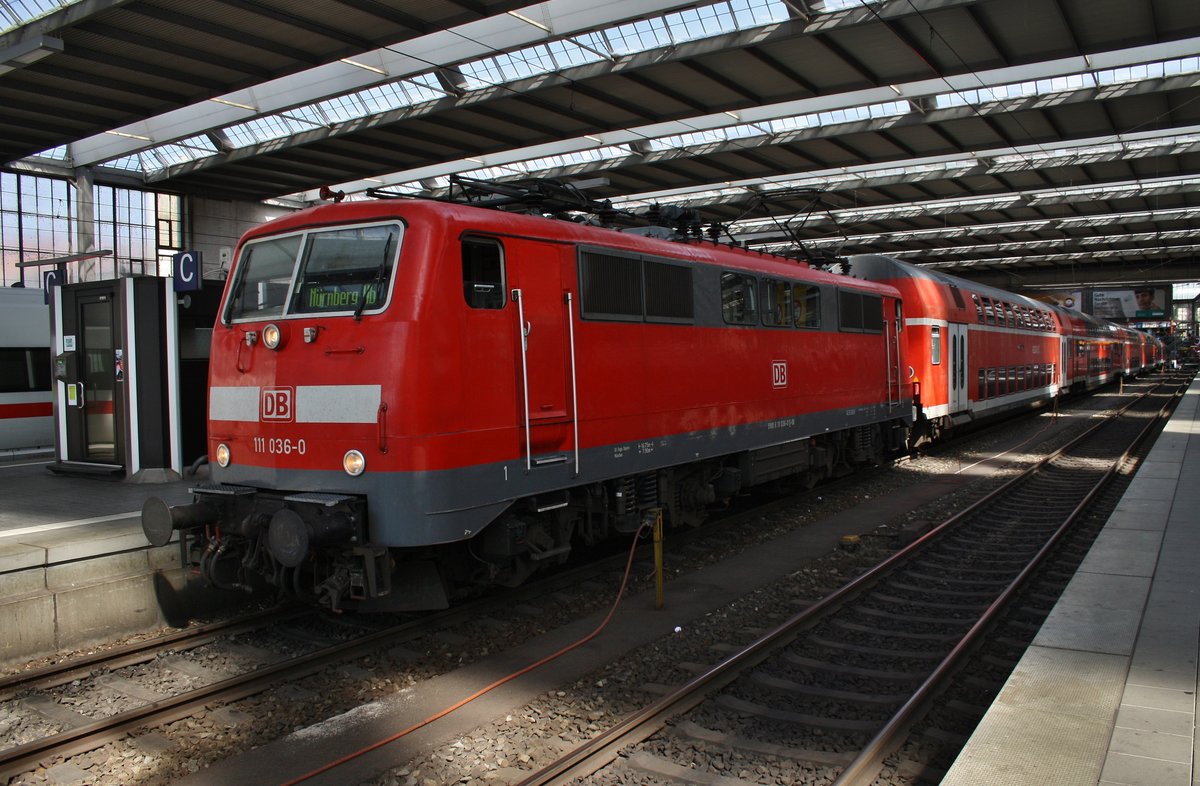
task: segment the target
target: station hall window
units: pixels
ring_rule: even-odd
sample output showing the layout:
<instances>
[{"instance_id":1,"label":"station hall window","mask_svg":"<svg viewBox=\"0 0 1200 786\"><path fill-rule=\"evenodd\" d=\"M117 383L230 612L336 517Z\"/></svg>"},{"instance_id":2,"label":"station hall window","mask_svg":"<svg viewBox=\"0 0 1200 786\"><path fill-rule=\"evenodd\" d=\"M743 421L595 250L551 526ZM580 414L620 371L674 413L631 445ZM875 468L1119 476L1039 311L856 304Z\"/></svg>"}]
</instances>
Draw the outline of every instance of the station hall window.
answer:
<instances>
[{"instance_id":1,"label":"station hall window","mask_svg":"<svg viewBox=\"0 0 1200 786\"><path fill-rule=\"evenodd\" d=\"M502 309L506 303L504 279L503 248L498 241L484 238L467 238L462 241L462 265L464 296L467 306L477 309Z\"/></svg>"}]
</instances>

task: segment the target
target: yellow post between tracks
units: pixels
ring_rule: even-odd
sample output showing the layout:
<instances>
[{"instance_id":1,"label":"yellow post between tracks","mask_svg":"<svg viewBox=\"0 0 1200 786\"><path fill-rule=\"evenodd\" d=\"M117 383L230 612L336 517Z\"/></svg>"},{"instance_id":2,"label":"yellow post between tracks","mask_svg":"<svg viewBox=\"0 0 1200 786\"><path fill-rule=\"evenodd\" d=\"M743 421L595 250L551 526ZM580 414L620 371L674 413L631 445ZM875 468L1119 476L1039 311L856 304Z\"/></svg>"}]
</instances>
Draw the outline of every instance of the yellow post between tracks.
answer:
<instances>
[{"instance_id":1,"label":"yellow post between tracks","mask_svg":"<svg viewBox=\"0 0 1200 786\"><path fill-rule=\"evenodd\" d=\"M658 507L655 511L655 519L653 532L654 544L656 597L656 608L664 608L663 540L663 522L662 509Z\"/></svg>"}]
</instances>

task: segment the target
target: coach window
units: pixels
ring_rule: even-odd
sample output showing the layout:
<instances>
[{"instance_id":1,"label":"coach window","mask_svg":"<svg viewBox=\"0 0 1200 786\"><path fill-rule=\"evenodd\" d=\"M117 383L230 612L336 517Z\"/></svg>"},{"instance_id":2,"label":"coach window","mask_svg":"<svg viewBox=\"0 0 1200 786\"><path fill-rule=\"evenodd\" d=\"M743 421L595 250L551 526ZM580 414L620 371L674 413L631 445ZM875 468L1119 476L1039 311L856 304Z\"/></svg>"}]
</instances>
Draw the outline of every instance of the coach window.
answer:
<instances>
[{"instance_id":1,"label":"coach window","mask_svg":"<svg viewBox=\"0 0 1200 786\"><path fill-rule=\"evenodd\" d=\"M941 361L941 348L942 344L941 335L941 330L940 326L933 326L931 329L931 363L934 365L939 365Z\"/></svg>"},{"instance_id":2,"label":"coach window","mask_svg":"<svg viewBox=\"0 0 1200 786\"><path fill-rule=\"evenodd\" d=\"M986 380L986 371L981 368L978 372L978 393L977 397L979 400L983 400L987 398Z\"/></svg>"},{"instance_id":3,"label":"coach window","mask_svg":"<svg viewBox=\"0 0 1200 786\"><path fill-rule=\"evenodd\" d=\"M971 297L974 303L977 314L977 320L980 324L984 324L984 311L979 298L977 294L972 293Z\"/></svg>"},{"instance_id":4,"label":"coach window","mask_svg":"<svg viewBox=\"0 0 1200 786\"><path fill-rule=\"evenodd\" d=\"M985 297L983 299L985 318L986 324L991 325L995 325L995 312L991 298Z\"/></svg>"},{"instance_id":5,"label":"coach window","mask_svg":"<svg viewBox=\"0 0 1200 786\"><path fill-rule=\"evenodd\" d=\"M478 238L465 238L462 242L462 266L464 299L469 307L477 309L502 309L506 303L504 280L503 247L497 240Z\"/></svg>"},{"instance_id":6,"label":"coach window","mask_svg":"<svg viewBox=\"0 0 1200 786\"><path fill-rule=\"evenodd\" d=\"M817 286L801 284L795 284L793 288L793 305L794 325L798 328L820 328L820 290Z\"/></svg>"},{"instance_id":7,"label":"coach window","mask_svg":"<svg viewBox=\"0 0 1200 786\"><path fill-rule=\"evenodd\" d=\"M39 391L47 391L51 389L50 350L45 348L0 348L0 393L23 393Z\"/></svg>"},{"instance_id":8,"label":"coach window","mask_svg":"<svg viewBox=\"0 0 1200 786\"><path fill-rule=\"evenodd\" d=\"M769 279L762 279L761 284L762 324L768 326L790 326L791 322L792 296L790 283Z\"/></svg>"},{"instance_id":9,"label":"coach window","mask_svg":"<svg viewBox=\"0 0 1200 786\"><path fill-rule=\"evenodd\" d=\"M997 396L997 371L995 368L987 369L988 391L988 398L993 398Z\"/></svg>"},{"instance_id":10,"label":"coach window","mask_svg":"<svg viewBox=\"0 0 1200 786\"><path fill-rule=\"evenodd\" d=\"M725 322L729 324L753 325L758 323L758 312L756 304L756 280L753 276L729 272L724 272L721 277L721 291L722 313Z\"/></svg>"}]
</instances>

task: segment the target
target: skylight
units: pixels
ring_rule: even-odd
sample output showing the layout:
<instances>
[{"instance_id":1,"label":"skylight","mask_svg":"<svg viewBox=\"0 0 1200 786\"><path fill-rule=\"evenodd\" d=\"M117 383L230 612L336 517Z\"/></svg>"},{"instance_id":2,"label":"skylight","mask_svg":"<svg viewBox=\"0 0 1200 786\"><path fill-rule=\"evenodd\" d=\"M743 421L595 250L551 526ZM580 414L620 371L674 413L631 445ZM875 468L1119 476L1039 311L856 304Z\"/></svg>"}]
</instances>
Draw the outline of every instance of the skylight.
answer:
<instances>
[{"instance_id":1,"label":"skylight","mask_svg":"<svg viewBox=\"0 0 1200 786\"><path fill-rule=\"evenodd\" d=\"M0 33L4 33L66 7L75 4L79 0L0 0Z\"/></svg>"},{"instance_id":2,"label":"skylight","mask_svg":"<svg viewBox=\"0 0 1200 786\"><path fill-rule=\"evenodd\" d=\"M493 89L518 80L630 54L787 20L788 10L783 0L725 0L709 5L556 40L459 64L456 69L462 76L461 90ZM376 86L281 113L266 115L222 129L236 147L245 147L286 137L312 129L413 106L454 94L430 71L407 79ZM157 156L141 157L152 172ZM208 155L197 149L193 159Z\"/></svg>"},{"instance_id":3,"label":"skylight","mask_svg":"<svg viewBox=\"0 0 1200 786\"><path fill-rule=\"evenodd\" d=\"M967 105L975 105L1027 96L1044 95L1184 74L1200 71L1200 57L1182 58L1118 68L1069 75L1046 79L1017 83L984 87L974 90L947 93L936 97L935 104L938 108Z\"/></svg>"}]
</instances>

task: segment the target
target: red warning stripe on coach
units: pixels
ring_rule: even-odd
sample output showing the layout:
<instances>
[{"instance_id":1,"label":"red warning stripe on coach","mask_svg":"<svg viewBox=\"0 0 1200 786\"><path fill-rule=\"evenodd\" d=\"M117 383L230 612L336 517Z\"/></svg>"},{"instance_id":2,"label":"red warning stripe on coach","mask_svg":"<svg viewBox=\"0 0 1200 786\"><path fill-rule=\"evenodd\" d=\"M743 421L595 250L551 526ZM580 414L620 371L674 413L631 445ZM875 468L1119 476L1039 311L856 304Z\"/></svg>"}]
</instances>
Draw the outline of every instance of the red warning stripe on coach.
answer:
<instances>
[{"instance_id":1,"label":"red warning stripe on coach","mask_svg":"<svg viewBox=\"0 0 1200 786\"><path fill-rule=\"evenodd\" d=\"M0 404L0 419L8 419L38 417L49 417L53 415L52 402L35 402L34 403Z\"/></svg>"}]
</instances>

